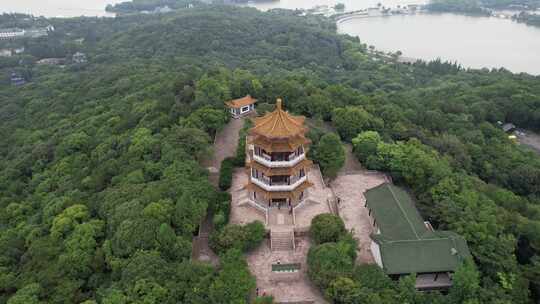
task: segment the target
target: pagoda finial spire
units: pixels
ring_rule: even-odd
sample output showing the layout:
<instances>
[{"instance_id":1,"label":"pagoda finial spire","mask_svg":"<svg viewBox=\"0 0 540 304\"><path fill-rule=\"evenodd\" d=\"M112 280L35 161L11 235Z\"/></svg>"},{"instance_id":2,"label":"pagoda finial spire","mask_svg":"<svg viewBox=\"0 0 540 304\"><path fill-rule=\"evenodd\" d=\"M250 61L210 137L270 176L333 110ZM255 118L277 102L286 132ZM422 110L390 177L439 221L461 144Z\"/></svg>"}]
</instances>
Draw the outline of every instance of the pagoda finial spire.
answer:
<instances>
[{"instance_id":1,"label":"pagoda finial spire","mask_svg":"<svg viewBox=\"0 0 540 304\"><path fill-rule=\"evenodd\" d=\"M280 98L278 98L276 104L276 109L281 110L282 110L282 99Z\"/></svg>"}]
</instances>

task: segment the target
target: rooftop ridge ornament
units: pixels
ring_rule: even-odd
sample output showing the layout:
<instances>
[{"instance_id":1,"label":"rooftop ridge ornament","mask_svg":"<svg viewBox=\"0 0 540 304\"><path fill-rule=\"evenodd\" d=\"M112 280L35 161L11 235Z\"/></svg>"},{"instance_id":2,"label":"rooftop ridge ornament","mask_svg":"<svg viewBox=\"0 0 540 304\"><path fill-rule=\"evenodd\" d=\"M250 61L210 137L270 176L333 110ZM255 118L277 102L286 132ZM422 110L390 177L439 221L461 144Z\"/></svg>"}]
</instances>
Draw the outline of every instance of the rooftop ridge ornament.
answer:
<instances>
[{"instance_id":1,"label":"rooftop ridge ornament","mask_svg":"<svg viewBox=\"0 0 540 304\"><path fill-rule=\"evenodd\" d=\"M268 139L284 139L296 137L304 138L304 134L308 131L304 125L305 117L301 116L295 116L286 111L283 110L283 100L280 98L276 98L276 105L274 111L267 113L261 117L253 118L254 127L250 129L250 134L262 136Z\"/></svg>"}]
</instances>

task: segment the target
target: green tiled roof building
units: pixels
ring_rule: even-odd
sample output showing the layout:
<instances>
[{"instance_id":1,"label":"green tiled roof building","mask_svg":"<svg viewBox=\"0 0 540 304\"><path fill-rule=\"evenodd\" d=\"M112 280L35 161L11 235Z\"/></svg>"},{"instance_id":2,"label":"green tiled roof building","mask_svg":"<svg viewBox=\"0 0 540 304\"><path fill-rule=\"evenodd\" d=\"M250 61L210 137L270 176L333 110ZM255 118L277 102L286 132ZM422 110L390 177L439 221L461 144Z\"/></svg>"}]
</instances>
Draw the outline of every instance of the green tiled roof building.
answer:
<instances>
[{"instance_id":1,"label":"green tiled roof building","mask_svg":"<svg viewBox=\"0 0 540 304\"><path fill-rule=\"evenodd\" d=\"M396 278L400 276L415 273L417 277L416 287L420 290L445 289L452 285L451 275L463 261L471 257L466 241L456 233L448 231L435 231L428 222L423 220L414 205L412 198L405 190L390 184L386 183L365 192L366 202L373 228L371 250L377 264L390 276Z\"/></svg>"}]
</instances>

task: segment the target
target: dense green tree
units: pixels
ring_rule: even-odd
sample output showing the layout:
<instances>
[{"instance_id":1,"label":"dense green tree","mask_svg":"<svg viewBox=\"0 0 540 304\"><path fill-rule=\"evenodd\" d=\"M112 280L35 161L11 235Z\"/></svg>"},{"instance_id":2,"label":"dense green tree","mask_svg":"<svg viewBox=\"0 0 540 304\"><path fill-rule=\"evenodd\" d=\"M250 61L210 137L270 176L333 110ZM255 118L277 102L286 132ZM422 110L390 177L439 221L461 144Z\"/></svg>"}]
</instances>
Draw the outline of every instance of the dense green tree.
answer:
<instances>
[{"instance_id":1,"label":"dense green tree","mask_svg":"<svg viewBox=\"0 0 540 304\"><path fill-rule=\"evenodd\" d=\"M39 300L39 293L41 288L39 284L33 283L26 286L16 292L7 302L9 304L35 304L44 303Z\"/></svg>"},{"instance_id":2,"label":"dense green tree","mask_svg":"<svg viewBox=\"0 0 540 304\"><path fill-rule=\"evenodd\" d=\"M310 229L310 236L316 244L319 244L331 242L336 242L343 238L346 232L344 223L342 219L338 216L331 214L319 214L312 219Z\"/></svg>"},{"instance_id":3,"label":"dense green tree","mask_svg":"<svg viewBox=\"0 0 540 304\"><path fill-rule=\"evenodd\" d=\"M368 288L375 291L381 291L390 290L393 286L393 282L384 272L378 265L372 264L362 264L358 265L354 268L352 276L354 280L360 284L360 286Z\"/></svg>"},{"instance_id":4,"label":"dense green tree","mask_svg":"<svg viewBox=\"0 0 540 304\"><path fill-rule=\"evenodd\" d=\"M232 249L221 256L221 269L220 269L216 279L209 288L209 296L211 303L244 303L248 304L248 294L255 289L256 284L255 279L249 272L247 264L244 260L240 251L235 249Z\"/></svg>"},{"instance_id":5,"label":"dense green tree","mask_svg":"<svg viewBox=\"0 0 540 304\"><path fill-rule=\"evenodd\" d=\"M340 242L336 243L326 243L310 248L308 255L308 274L311 280L319 287L325 289L331 284L331 282L340 277L349 277L351 273L354 263L354 257L351 256L351 250L355 252L356 248L351 248L351 244L344 242Z\"/></svg>"},{"instance_id":6,"label":"dense green tree","mask_svg":"<svg viewBox=\"0 0 540 304\"><path fill-rule=\"evenodd\" d=\"M341 137L345 140L350 141L362 131L375 130L380 130L383 126L383 121L374 117L361 107L354 107L351 106L343 108L336 108L333 113L332 117L332 121Z\"/></svg>"},{"instance_id":7,"label":"dense green tree","mask_svg":"<svg viewBox=\"0 0 540 304\"><path fill-rule=\"evenodd\" d=\"M231 249L237 249L245 252L256 248L262 241L266 235L266 231L263 224L257 220L253 222L242 226L240 225L234 225L230 224L226 226L220 231L216 231L211 237L210 244L215 251L219 253L225 252Z\"/></svg>"},{"instance_id":8,"label":"dense green tree","mask_svg":"<svg viewBox=\"0 0 540 304\"><path fill-rule=\"evenodd\" d=\"M466 261L457 269L452 278L453 284L449 292L449 298L452 303L480 303L478 299L479 292L480 286L480 279L478 271L476 270L473 261Z\"/></svg>"},{"instance_id":9,"label":"dense green tree","mask_svg":"<svg viewBox=\"0 0 540 304\"><path fill-rule=\"evenodd\" d=\"M375 52L357 38L337 34L334 20L320 16L301 16L287 10L260 12L251 8L207 5L165 14L127 14L117 18L35 18L14 14L0 15L1 28L55 26L55 31L39 39L25 39L2 42L9 48L25 46L25 53L0 60L0 122L0 303L12 301L55 303L129 303L146 300L167 303L207 303L229 301L225 288L234 288L234 298L246 302L249 290L234 285L233 269L217 281L218 269L189 260L193 235L209 209L213 214L218 232L228 223L230 197L217 193L208 180L208 172L199 164L209 153L211 138L227 118L223 101L250 94L271 108L277 97L283 98L289 111L321 121L333 118L327 125L308 118L313 142L309 157L316 156L321 137L334 127L344 140L351 141L364 131L376 131L381 139L370 145L365 166L390 173L395 182L409 187L422 214L438 229L453 229L466 237L479 273L478 300L483 303L526 303L538 301L540 284L538 267L540 219L538 180L540 158L535 153L511 142L496 122L512 122L529 131L540 130L540 84L537 77L500 70L465 70L457 64L437 60L404 66ZM376 268L350 267L356 247L350 234L345 234L339 241L348 248L340 255L333 242L312 249L326 263L310 261L323 276L314 280L328 287L336 278L349 278L359 285L368 303L447 303L451 297L433 293L416 294L409 285L400 289ZM36 61L47 56L69 56L78 50L87 54L89 61L83 65L66 64L65 68L35 65ZM10 86L9 76L14 71L31 83L23 86ZM504 7L507 0L487 0L485 6ZM236 156L245 156L245 128ZM155 1L136 1L130 5L156 5ZM521 15L520 21L533 21L532 16ZM235 165L242 166L245 160L236 157ZM248 273L244 263L241 274L246 279ZM27 288L37 282L41 288Z\"/></svg>"},{"instance_id":10,"label":"dense green tree","mask_svg":"<svg viewBox=\"0 0 540 304\"><path fill-rule=\"evenodd\" d=\"M345 277L338 277L330 283L329 287L326 290L326 297L330 298L332 302L337 304L368 303L367 299L358 283L349 278Z\"/></svg>"},{"instance_id":11,"label":"dense green tree","mask_svg":"<svg viewBox=\"0 0 540 304\"><path fill-rule=\"evenodd\" d=\"M197 128L202 130L212 135L212 136L225 125L229 117L224 110L218 110L210 108L201 108L192 113L184 120L183 119L180 123L188 128Z\"/></svg>"},{"instance_id":12,"label":"dense green tree","mask_svg":"<svg viewBox=\"0 0 540 304\"><path fill-rule=\"evenodd\" d=\"M364 163L369 163L368 159L373 158L376 154L378 145L381 141L381 137L377 132L373 131L366 131L357 135L352 141L354 152L357 158Z\"/></svg>"}]
</instances>

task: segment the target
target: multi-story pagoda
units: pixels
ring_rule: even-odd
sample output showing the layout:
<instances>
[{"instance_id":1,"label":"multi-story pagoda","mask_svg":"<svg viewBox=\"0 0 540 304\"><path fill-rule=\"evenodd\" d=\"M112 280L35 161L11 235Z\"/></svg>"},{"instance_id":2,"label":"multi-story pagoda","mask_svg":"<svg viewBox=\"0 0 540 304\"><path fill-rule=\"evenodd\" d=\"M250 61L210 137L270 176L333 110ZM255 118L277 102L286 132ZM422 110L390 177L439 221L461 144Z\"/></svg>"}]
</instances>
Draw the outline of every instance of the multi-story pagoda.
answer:
<instances>
[{"instance_id":1,"label":"multi-story pagoda","mask_svg":"<svg viewBox=\"0 0 540 304\"><path fill-rule=\"evenodd\" d=\"M249 178L246 188L252 201L265 208L278 207L291 209L307 198L307 190L312 184L308 181L307 173L313 163L305 157L310 141L305 136L307 129L304 125L305 117L292 115L282 109L282 101L278 98L275 110L261 117L253 119L254 127L249 130L248 143L248 156L246 162Z\"/></svg>"}]
</instances>

